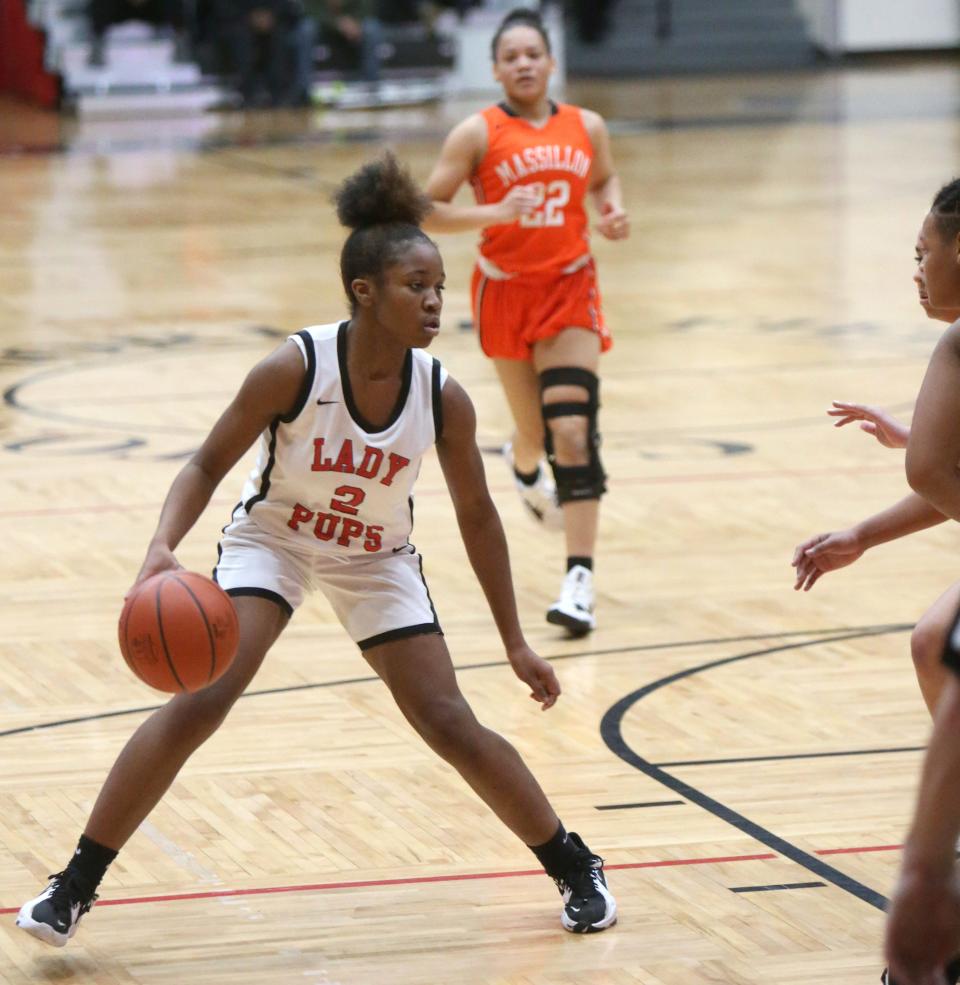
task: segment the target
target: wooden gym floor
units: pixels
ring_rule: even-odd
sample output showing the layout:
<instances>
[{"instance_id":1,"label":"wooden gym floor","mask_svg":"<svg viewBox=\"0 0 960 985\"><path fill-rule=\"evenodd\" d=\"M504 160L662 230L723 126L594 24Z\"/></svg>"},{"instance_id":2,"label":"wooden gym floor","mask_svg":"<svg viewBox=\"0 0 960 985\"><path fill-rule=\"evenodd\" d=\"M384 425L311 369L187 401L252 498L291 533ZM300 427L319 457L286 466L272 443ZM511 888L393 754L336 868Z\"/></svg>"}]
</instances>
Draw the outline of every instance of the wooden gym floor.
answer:
<instances>
[{"instance_id":1,"label":"wooden gym floor","mask_svg":"<svg viewBox=\"0 0 960 985\"><path fill-rule=\"evenodd\" d=\"M49 949L13 928L15 910L66 862L104 775L128 734L160 699L132 677L119 659L114 632L123 594L137 571L167 486L252 364L288 332L342 315L330 188L386 143L424 178L447 128L477 103L375 112L80 124L0 103L0 469L0 613L0 981L114 985L627 985L854 985L878 980L883 900L893 881L928 724L909 662L909 627L956 574L957 533L947 526L880 549L801 596L792 591L791 549L806 535L847 524L890 503L905 490L901 457L854 430L833 431L824 411L833 397L877 402L907 415L940 326L925 321L911 284L913 239L934 191L958 170L960 72L951 63L907 62L787 75L572 86L567 95L607 114L635 230L627 244L596 243L602 290L617 346L604 362L602 431L612 490L604 503L598 560L600 629L586 641L566 641L542 619L561 579L562 545L526 521L497 451L510 427L494 376L466 328L472 234L441 239L451 289L436 352L476 400L491 483L510 538L524 626L534 647L554 661L565 692L556 709L541 715L509 671L460 544L435 460L427 461L419 486L415 536L465 691L482 719L512 739L540 778L565 821L603 855L622 915L614 931L580 939L560 930L558 897L529 854L416 739L319 598L306 604L225 726L195 758L107 875L100 902L66 951ZM184 565L206 572L244 470L236 470L178 553Z\"/></svg>"}]
</instances>

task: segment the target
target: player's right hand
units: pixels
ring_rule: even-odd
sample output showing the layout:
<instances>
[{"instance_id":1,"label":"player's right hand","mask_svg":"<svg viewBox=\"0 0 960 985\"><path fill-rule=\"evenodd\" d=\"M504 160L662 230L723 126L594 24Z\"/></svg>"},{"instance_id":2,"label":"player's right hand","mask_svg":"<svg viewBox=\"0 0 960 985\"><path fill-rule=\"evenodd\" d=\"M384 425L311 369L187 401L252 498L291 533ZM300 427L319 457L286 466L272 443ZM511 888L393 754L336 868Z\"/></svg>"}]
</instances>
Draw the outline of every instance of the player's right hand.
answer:
<instances>
[{"instance_id":1,"label":"player's right hand","mask_svg":"<svg viewBox=\"0 0 960 985\"><path fill-rule=\"evenodd\" d=\"M515 185L504 198L492 206L494 221L498 223L508 223L533 212L542 203L542 199L531 186L523 185Z\"/></svg>"},{"instance_id":2,"label":"player's right hand","mask_svg":"<svg viewBox=\"0 0 960 985\"><path fill-rule=\"evenodd\" d=\"M124 598L128 597L135 587L148 578L165 570L176 570L182 567L171 550L164 544L157 542L152 542L139 572L134 582L126 592Z\"/></svg>"},{"instance_id":3,"label":"player's right hand","mask_svg":"<svg viewBox=\"0 0 960 985\"><path fill-rule=\"evenodd\" d=\"M809 591L824 573L835 570L853 563L863 554L865 548L860 545L856 536L850 529L842 531L823 533L811 537L796 547L791 564L796 570L794 590Z\"/></svg>"},{"instance_id":4,"label":"player's right hand","mask_svg":"<svg viewBox=\"0 0 960 985\"><path fill-rule=\"evenodd\" d=\"M531 648L524 643L508 651L508 657L517 677L530 687L530 698L540 703L542 711L546 711L555 704L561 693L561 688L552 665L534 652Z\"/></svg>"},{"instance_id":5,"label":"player's right hand","mask_svg":"<svg viewBox=\"0 0 960 985\"><path fill-rule=\"evenodd\" d=\"M827 411L829 416L840 418L835 422L834 427L841 427L854 421L860 421L860 429L873 436L884 446L890 448L905 448L910 434L910 428L895 419L882 409L866 405L841 401L832 401L832 408Z\"/></svg>"}]
</instances>

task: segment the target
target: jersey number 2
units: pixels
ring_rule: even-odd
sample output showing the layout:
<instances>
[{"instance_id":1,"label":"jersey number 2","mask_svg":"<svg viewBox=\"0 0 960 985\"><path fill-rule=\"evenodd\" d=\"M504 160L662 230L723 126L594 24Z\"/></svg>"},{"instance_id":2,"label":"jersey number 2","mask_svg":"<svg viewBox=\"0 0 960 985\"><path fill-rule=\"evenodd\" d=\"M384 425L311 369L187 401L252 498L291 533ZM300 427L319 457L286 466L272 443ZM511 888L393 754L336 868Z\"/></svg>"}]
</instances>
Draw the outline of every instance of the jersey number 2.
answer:
<instances>
[{"instance_id":1,"label":"jersey number 2","mask_svg":"<svg viewBox=\"0 0 960 985\"><path fill-rule=\"evenodd\" d=\"M365 497L365 491L355 486L343 485L335 489L334 494L342 499L331 499L330 508L342 513L354 516L358 514L359 508Z\"/></svg>"},{"instance_id":2,"label":"jersey number 2","mask_svg":"<svg viewBox=\"0 0 960 985\"><path fill-rule=\"evenodd\" d=\"M537 196L534 211L520 216L520 223L521 227L558 227L564 225L565 219L563 209L570 199L570 183L565 180L555 180L547 184L540 182L535 182L528 186Z\"/></svg>"}]
</instances>

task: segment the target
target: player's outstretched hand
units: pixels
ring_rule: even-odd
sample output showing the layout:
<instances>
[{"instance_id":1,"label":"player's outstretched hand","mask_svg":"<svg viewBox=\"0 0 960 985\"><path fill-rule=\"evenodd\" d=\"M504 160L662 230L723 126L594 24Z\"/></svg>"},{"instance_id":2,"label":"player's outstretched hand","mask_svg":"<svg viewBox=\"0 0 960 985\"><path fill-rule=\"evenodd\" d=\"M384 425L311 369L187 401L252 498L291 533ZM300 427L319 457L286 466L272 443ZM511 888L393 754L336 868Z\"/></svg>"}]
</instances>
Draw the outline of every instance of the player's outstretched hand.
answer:
<instances>
[{"instance_id":1,"label":"player's outstretched hand","mask_svg":"<svg viewBox=\"0 0 960 985\"><path fill-rule=\"evenodd\" d=\"M596 224L596 230L607 239L614 240L626 239L629 235L630 229L628 213L609 202L604 204L602 213Z\"/></svg>"},{"instance_id":2,"label":"player's outstretched hand","mask_svg":"<svg viewBox=\"0 0 960 985\"><path fill-rule=\"evenodd\" d=\"M796 570L795 590L809 591L822 575L853 563L864 553L864 547L860 546L856 535L850 530L822 533L811 537L796 547L791 564Z\"/></svg>"},{"instance_id":3,"label":"player's outstretched hand","mask_svg":"<svg viewBox=\"0 0 960 985\"><path fill-rule=\"evenodd\" d=\"M879 443L889 448L905 448L911 429L895 419L882 409L866 405L841 401L832 401L832 408L827 411L828 415L838 418L833 426L840 427L858 420L860 429L876 438Z\"/></svg>"},{"instance_id":4,"label":"player's outstretched hand","mask_svg":"<svg viewBox=\"0 0 960 985\"><path fill-rule=\"evenodd\" d=\"M174 570L182 568L171 550L164 544L152 542L149 548L143 564L133 584L125 595L125 600L139 583L154 575L166 570Z\"/></svg>"},{"instance_id":5,"label":"player's outstretched hand","mask_svg":"<svg viewBox=\"0 0 960 985\"><path fill-rule=\"evenodd\" d=\"M547 710L555 704L561 692L560 685L553 668L548 662L539 656L525 644L508 652L508 657L516 675L531 688L530 697L541 704L543 710Z\"/></svg>"}]
</instances>

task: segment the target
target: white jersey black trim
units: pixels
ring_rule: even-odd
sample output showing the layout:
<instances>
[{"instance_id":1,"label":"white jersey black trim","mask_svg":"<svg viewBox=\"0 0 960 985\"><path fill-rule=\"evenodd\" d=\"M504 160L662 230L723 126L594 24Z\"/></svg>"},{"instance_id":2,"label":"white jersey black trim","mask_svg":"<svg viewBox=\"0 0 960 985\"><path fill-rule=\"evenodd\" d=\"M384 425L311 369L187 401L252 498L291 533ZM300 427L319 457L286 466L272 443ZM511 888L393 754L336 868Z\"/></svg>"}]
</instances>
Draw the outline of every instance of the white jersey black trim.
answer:
<instances>
[{"instance_id":1,"label":"white jersey black trim","mask_svg":"<svg viewBox=\"0 0 960 985\"><path fill-rule=\"evenodd\" d=\"M266 498L270 485L270 475L274 465L278 426L282 423L290 423L298 417L305 405L313 386L316 370L316 352L309 331L304 329L295 334L302 340L307 362L304 378L293 408L285 415L279 415L270 423L269 459L263 470L260 488L257 494L247 500L244 507L248 515L255 504Z\"/></svg>"},{"instance_id":2,"label":"white jersey black trim","mask_svg":"<svg viewBox=\"0 0 960 985\"><path fill-rule=\"evenodd\" d=\"M362 652L382 644L419 635L444 635L437 621L406 627L393 630L359 641L357 645Z\"/></svg>"},{"instance_id":3,"label":"white jersey black trim","mask_svg":"<svg viewBox=\"0 0 960 985\"><path fill-rule=\"evenodd\" d=\"M433 617L433 621L399 628L358 641L357 646L363 651L384 643L419 635L435 634L444 635L423 571L423 558L412 545L407 544L411 551L416 554L419 574ZM413 514L413 500L411 496L409 503L411 514L411 521Z\"/></svg>"},{"instance_id":4,"label":"white jersey black trim","mask_svg":"<svg viewBox=\"0 0 960 985\"><path fill-rule=\"evenodd\" d=\"M270 476L275 460L277 432L281 420L278 416L272 421L269 428L271 437L269 445L269 454L268 461L262 473L260 488L257 494L247 500L244 504L245 511L248 515L256 503L266 498L270 484Z\"/></svg>"},{"instance_id":5,"label":"white jersey black trim","mask_svg":"<svg viewBox=\"0 0 960 985\"><path fill-rule=\"evenodd\" d=\"M294 334L302 340L307 362L306 370L303 382L294 406L288 414L279 418L284 423L289 423L295 420L303 410L312 389L317 369L317 359L315 347L312 343L312 338L308 330L304 329Z\"/></svg>"},{"instance_id":6,"label":"white jersey black trim","mask_svg":"<svg viewBox=\"0 0 960 985\"><path fill-rule=\"evenodd\" d=\"M432 366L432 373L431 377L432 385L432 402L435 436L435 443L441 439L443 428L442 393L442 388L441 365L438 359L434 358Z\"/></svg>"},{"instance_id":7,"label":"white jersey black trim","mask_svg":"<svg viewBox=\"0 0 960 985\"><path fill-rule=\"evenodd\" d=\"M353 421L365 432L372 435L388 430L399 418L405 407L411 385L413 362L412 351L408 349L405 356L401 374L401 387L395 404L386 422L380 428L369 422L360 411L354 400L347 364L347 335L348 321L340 322L337 338L337 351L340 373L341 386L346 406Z\"/></svg>"},{"instance_id":8,"label":"white jersey black trim","mask_svg":"<svg viewBox=\"0 0 960 985\"><path fill-rule=\"evenodd\" d=\"M439 620L429 590L423 571L423 560L422 555L417 554L420 577L424 587L430 607L434 617L434 623L437 628L437 632L442 632L439 625ZM411 501L411 510L412 508L412 499Z\"/></svg>"},{"instance_id":9,"label":"white jersey black trim","mask_svg":"<svg viewBox=\"0 0 960 985\"><path fill-rule=\"evenodd\" d=\"M434 445L443 426L442 390L448 375L439 362L419 348L409 349L403 356L395 396L383 418L367 419L357 391L352 388L347 365L350 321L312 326L291 337L311 364L312 385L295 419L274 418L261 434L257 459L244 484L241 508L236 510L225 535L248 514L261 530L290 545L337 558L366 557L380 551L390 553L410 540L412 525L408 504L425 453Z\"/></svg>"},{"instance_id":10,"label":"white jersey black trim","mask_svg":"<svg viewBox=\"0 0 960 985\"><path fill-rule=\"evenodd\" d=\"M286 614L289 618L293 615L294 609L289 602L278 593L271 590L257 587L238 587L225 590L230 597L250 596L262 598L273 602L279 606Z\"/></svg>"}]
</instances>

